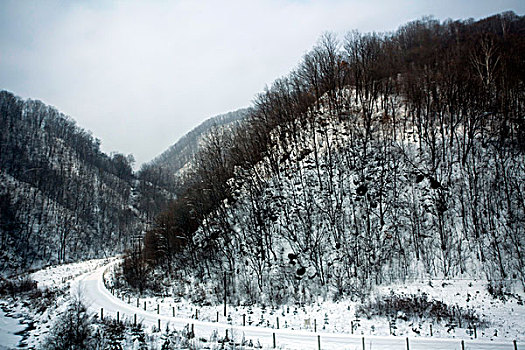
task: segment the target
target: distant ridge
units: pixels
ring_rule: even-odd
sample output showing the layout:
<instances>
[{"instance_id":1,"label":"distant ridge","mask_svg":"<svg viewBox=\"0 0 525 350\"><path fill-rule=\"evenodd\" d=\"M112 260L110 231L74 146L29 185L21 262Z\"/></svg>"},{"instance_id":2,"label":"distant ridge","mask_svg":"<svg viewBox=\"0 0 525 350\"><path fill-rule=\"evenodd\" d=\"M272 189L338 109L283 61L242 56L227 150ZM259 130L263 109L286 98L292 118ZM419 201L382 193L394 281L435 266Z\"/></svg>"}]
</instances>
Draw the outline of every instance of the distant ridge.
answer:
<instances>
[{"instance_id":1,"label":"distant ridge","mask_svg":"<svg viewBox=\"0 0 525 350\"><path fill-rule=\"evenodd\" d=\"M227 113L215 116L206 120L182 137L174 144L161 154L152 160L148 165L162 168L169 171L172 175L176 174L193 160L199 149L203 137L214 127L224 127L237 123L245 118L250 112L250 108L243 108Z\"/></svg>"}]
</instances>

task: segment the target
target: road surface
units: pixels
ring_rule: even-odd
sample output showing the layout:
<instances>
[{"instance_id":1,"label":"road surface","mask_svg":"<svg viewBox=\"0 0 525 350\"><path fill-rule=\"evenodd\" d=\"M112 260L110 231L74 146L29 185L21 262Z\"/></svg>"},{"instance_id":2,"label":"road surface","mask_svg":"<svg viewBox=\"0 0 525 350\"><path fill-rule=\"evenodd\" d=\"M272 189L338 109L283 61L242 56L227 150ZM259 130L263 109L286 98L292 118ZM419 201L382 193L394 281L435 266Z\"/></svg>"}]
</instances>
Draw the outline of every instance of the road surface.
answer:
<instances>
[{"instance_id":1,"label":"road surface","mask_svg":"<svg viewBox=\"0 0 525 350\"><path fill-rule=\"evenodd\" d=\"M172 328L181 329L188 325L193 325L196 338L204 337L209 339L213 332L217 331L222 337L228 329L229 336L237 340L244 338L257 342L266 347L273 347L273 333L275 337L277 347L283 349L318 349L319 340L322 349L340 349L363 350L363 337L358 335L341 334L282 329L277 329L247 326L234 326L222 323L207 322L184 318L170 317L141 309L127 303L112 295L105 287L103 283L103 273L109 267L106 265L82 277L72 292L77 293L77 288L85 302L91 312L99 314L102 307L104 311L104 317L116 318L117 311L121 320L127 319L132 321L136 315L137 321L148 327L157 326L160 319L162 330L168 325ZM461 339L432 338L418 337L409 339L409 350L450 350L455 349L462 350ZM388 336L364 336L364 350L402 350L407 349L407 338ZM512 341L502 342L464 340L464 349L497 350L515 350Z\"/></svg>"}]
</instances>

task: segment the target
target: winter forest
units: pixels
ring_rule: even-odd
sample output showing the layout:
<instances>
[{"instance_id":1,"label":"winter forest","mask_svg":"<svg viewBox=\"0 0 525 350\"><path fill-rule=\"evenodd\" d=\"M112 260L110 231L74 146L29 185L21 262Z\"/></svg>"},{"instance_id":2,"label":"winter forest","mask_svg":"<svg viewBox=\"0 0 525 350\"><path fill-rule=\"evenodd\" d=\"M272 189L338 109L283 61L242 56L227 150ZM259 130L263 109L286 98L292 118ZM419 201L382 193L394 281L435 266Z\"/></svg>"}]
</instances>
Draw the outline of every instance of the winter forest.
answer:
<instances>
[{"instance_id":1,"label":"winter forest","mask_svg":"<svg viewBox=\"0 0 525 350\"><path fill-rule=\"evenodd\" d=\"M0 199L0 273L20 272L55 263L70 262L88 258L112 256L131 244L133 235L139 235L162 205L173 197L159 172L151 174L146 171L135 174L132 169L133 157L117 153L108 156L100 151L100 142L88 132L78 127L72 119L53 108L32 100L24 101L3 90L0 94L0 128L6 132L0 133Z\"/></svg>"},{"instance_id":2,"label":"winter forest","mask_svg":"<svg viewBox=\"0 0 525 350\"><path fill-rule=\"evenodd\" d=\"M334 298L365 296L372 285L417 278L466 276L484 278L499 286L506 278L518 279L525 284L524 227L525 212L524 161L524 19L509 12L479 21L440 21L424 19L409 23L393 33L384 34L351 32L341 41L331 34L323 35L294 71L279 79L258 96L251 112L237 127L211 129L174 202L156 218L154 226L146 234L143 245L135 245L122 267L127 282L137 289L162 289L162 277L172 280L193 277L205 283L210 294L202 297L221 299L223 271L233 288L232 296L237 302L282 303L293 301L310 302L320 294Z\"/></svg>"},{"instance_id":3,"label":"winter forest","mask_svg":"<svg viewBox=\"0 0 525 350\"><path fill-rule=\"evenodd\" d=\"M525 17L508 11L479 20L439 20L427 16L385 33L351 31L343 35L325 32L289 73L277 79L254 98L252 106L206 120L157 157L134 170L134 156L116 152L103 153L100 141L54 107L1 90L0 96L0 307L3 313L31 314L28 349L184 349L262 348L243 336L237 343L232 325L254 325L252 308L262 315L257 327L315 331L323 318L322 331L363 336L362 348L366 350L364 336L396 336L396 322L403 322L410 335L436 332L442 337L456 338L455 328L464 330L472 340L478 330L492 327L490 316L510 308L507 324L479 335L491 341L506 329L508 338L521 339L525 336L513 322L525 314L521 295L525 292ZM189 319L225 326L199 338ZM103 297L118 299L116 313L97 299ZM481 309L486 302L483 290L495 300L487 309ZM456 297L435 295L449 287ZM123 315L134 307L134 323ZM282 321L293 313L299 321ZM384 327L374 317L385 317ZM465 299L460 286L469 288ZM332 321L339 312L344 320ZM186 327L172 328L182 321Z\"/></svg>"}]
</instances>

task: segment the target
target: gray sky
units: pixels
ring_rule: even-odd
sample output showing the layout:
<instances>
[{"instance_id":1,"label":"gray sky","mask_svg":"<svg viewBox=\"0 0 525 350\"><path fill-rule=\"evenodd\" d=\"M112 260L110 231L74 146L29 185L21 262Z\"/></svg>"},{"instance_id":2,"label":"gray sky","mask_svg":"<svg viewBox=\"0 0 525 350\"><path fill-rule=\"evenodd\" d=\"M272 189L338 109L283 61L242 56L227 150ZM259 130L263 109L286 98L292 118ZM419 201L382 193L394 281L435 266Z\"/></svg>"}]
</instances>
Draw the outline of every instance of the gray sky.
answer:
<instances>
[{"instance_id":1,"label":"gray sky","mask_svg":"<svg viewBox=\"0 0 525 350\"><path fill-rule=\"evenodd\" d=\"M324 31L343 33L353 29L364 31L390 31L407 22L430 14L439 19L479 18L511 9L521 16L525 11L525 0L445 0L437 1L415 0L382 1L324 0L267 0L95 1L0 0L0 87L25 98L40 99L73 117L81 127L91 130L96 137L101 139L103 150L134 154L138 165L155 157L194 127L209 117L250 105L256 93L261 92L265 86L295 67Z\"/></svg>"}]
</instances>

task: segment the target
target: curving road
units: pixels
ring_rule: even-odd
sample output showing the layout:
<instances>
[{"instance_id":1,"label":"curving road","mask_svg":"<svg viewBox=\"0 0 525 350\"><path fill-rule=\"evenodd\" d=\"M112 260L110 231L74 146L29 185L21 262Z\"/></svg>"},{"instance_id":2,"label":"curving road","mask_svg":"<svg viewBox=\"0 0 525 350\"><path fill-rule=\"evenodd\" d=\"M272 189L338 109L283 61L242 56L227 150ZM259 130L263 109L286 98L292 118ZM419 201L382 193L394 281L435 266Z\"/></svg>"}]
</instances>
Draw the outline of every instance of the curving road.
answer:
<instances>
[{"instance_id":1,"label":"curving road","mask_svg":"<svg viewBox=\"0 0 525 350\"><path fill-rule=\"evenodd\" d=\"M207 322L190 319L159 315L154 312L145 311L132 305L128 304L114 296L105 288L102 278L104 272L110 265L106 265L78 280L76 287L72 288L72 292L80 294L91 312L99 314L102 307L104 311L104 317L111 317L115 318L118 310L121 319L133 320L136 313L137 321L146 326L157 326L159 318L163 329L168 323L170 328L181 329L189 324L193 324L196 337L202 337L209 338L215 330L223 336L228 329L228 334L239 340L244 337L267 347L273 347L273 333L275 336L277 347L289 349L318 349L319 339L322 349L342 349L363 350L363 340L361 336L355 335L327 333L316 333L305 331L266 328L249 326L234 326L222 323ZM418 338L409 338L410 350L441 350L462 349L461 339ZM396 337L366 336L364 340L366 350L386 350L407 349L406 338ZM515 350L512 341L505 342L477 341L465 340L464 349L499 350Z\"/></svg>"}]
</instances>

